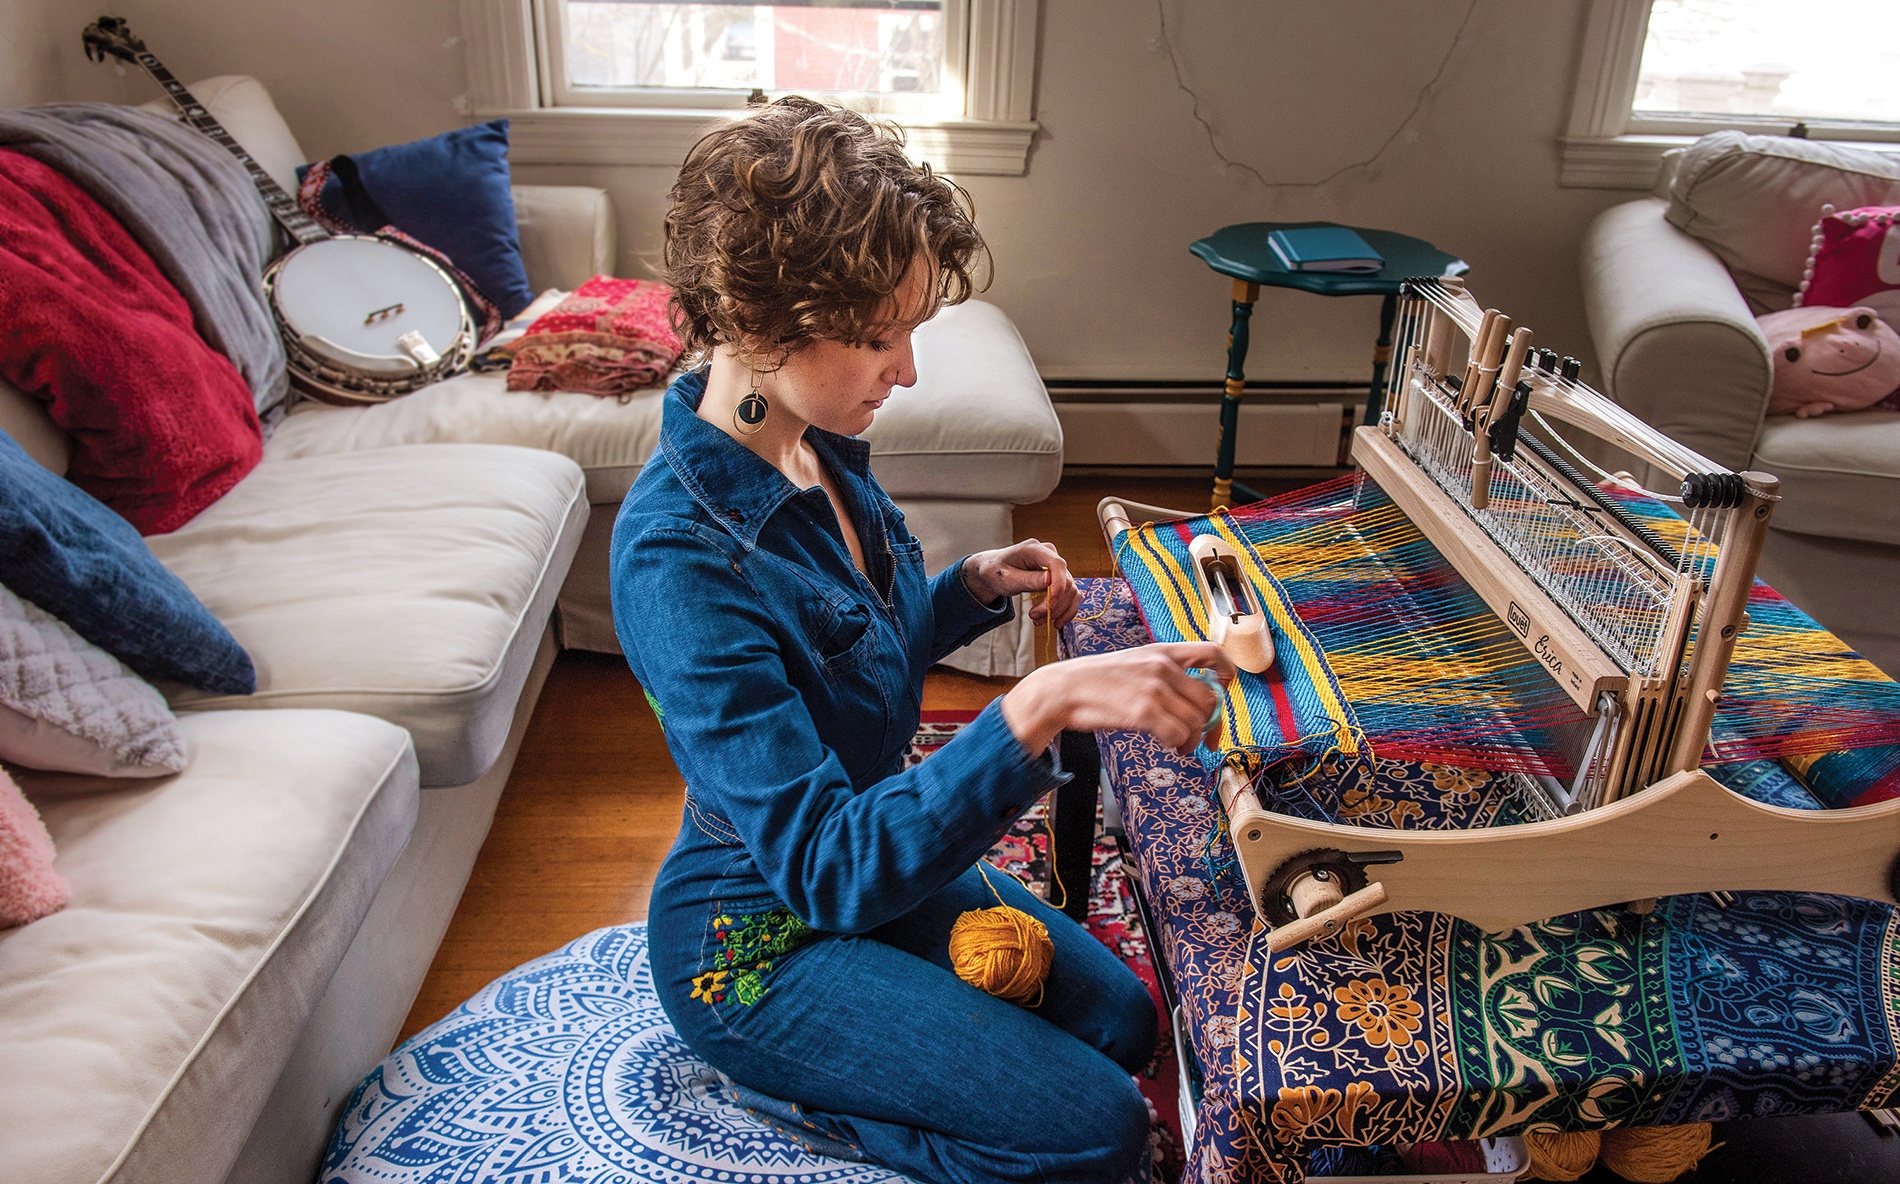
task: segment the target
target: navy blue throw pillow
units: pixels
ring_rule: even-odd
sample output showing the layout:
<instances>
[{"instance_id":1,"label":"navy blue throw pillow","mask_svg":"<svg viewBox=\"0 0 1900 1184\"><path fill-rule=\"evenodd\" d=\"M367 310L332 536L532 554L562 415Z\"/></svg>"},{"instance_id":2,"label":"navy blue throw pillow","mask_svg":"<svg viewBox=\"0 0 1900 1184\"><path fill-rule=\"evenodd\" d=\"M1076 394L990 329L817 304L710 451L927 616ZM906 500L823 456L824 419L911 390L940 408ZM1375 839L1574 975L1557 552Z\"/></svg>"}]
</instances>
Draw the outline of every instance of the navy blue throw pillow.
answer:
<instances>
[{"instance_id":1,"label":"navy blue throw pillow","mask_svg":"<svg viewBox=\"0 0 1900 1184\"><path fill-rule=\"evenodd\" d=\"M256 673L247 653L183 582L155 558L134 527L92 496L38 464L6 433L0 430L0 581L148 679L167 679L213 693L250 694L256 689Z\"/></svg>"},{"instance_id":2,"label":"navy blue throw pillow","mask_svg":"<svg viewBox=\"0 0 1900 1184\"><path fill-rule=\"evenodd\" d=\"M508 119L499 119L426 139L349 155L371 204L398 229L448 256L500 310L504 319L518 315L534 298L521 258L508 159ZM352 200L334 169L317 196L325 214L366 234L381 228L373 213ZM302 181L308 165L298 169Z\"/></svg>"}]
</instances>

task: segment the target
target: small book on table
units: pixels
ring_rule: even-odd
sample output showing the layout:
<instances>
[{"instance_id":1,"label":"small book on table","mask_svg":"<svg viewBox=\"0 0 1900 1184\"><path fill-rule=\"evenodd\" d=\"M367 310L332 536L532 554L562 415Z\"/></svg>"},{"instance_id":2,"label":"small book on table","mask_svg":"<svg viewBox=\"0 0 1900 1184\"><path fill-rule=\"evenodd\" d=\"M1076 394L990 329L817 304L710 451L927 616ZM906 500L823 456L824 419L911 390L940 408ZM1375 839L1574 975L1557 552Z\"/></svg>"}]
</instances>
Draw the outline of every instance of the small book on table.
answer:
<instances>
[{"instance_id":1,"label":"small book on table","mask_svg":"<svg viewBox=\"0 0 1900 1184\"><path fill-rule=\"evenodd\" d=\"M1290 271L1318 271L1360 273L1376 273L1384 267L1384 257L1355 231L1344 227L1331 226L1275 230L1268 233L1269 244L1283 266Z\"/></svg>"}]
</instances>

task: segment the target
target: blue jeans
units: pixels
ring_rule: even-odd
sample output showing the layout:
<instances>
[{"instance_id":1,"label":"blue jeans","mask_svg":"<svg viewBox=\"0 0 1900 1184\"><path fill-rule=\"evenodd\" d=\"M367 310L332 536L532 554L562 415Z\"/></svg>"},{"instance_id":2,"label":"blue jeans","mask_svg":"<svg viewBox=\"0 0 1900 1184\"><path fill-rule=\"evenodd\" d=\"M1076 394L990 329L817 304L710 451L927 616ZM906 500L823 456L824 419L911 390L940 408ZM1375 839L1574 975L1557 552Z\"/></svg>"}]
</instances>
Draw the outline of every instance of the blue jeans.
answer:
<instances>
[{"instance_id":1,"label":"blue jeans","mask_svg":"<svg viewBox=\"0 0 1900 1184\"><path fill-rule=\"evenodd\" d=\"M1040 1005L1029 1009L989 995L959 980L949 968L948 933L959 915L997 902L975 867L916 908L864 936L824 936L785 957L756 1005L726 1010L726 1023L694 1033L693 1050L739 1085L740 1101L817 1151L875 1162L929 1184L975 1184L993 1181L1118 1183L1148 1178L1149 1120L1146 1104L1129 1076L1149 1064L1157 1036L1156 1008L1141 981L1083 928L1033 895L1008 875L990 868L987 878L1007 903L1044 921L1055 947L1054 961Z\"/></svg>"}]
</instances>

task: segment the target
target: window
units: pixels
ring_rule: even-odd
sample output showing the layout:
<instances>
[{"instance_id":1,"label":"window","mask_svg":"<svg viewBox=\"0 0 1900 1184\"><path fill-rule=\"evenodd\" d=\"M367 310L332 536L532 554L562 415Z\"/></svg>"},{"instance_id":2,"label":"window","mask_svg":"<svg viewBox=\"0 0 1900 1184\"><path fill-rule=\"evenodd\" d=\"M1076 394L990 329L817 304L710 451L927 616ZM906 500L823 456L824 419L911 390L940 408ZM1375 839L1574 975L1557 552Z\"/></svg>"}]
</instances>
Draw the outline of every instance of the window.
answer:
<instances>
[{"instance_id":1,"label":"window","mask_svg":"<svg viewBox=\"0 0 1900 1184\"><path fill-rule=\"evenodd\" d=\"M469 116L512 120L511 156L522 163L675 165L707 126L759 98L794 92L827 97L901 123L913 153L947 172L1022 174L1037 126L1030 117L1038 0L786 0L773 4L647 0L463 0L461 7L470 79Z\"/></svg>"},{"instance_id":2,"label":"window","mask_svg":"<svg viewBox=\"0 0 1900 1184\"><path fill-rule=\"evenodd\" d=\"M1653 0L1642 50L1630 125L1662 131L1685 122L1762 122L1783 130L1796 121L1846 125L1858 133L1900 128L1900 5L1865 5L1838 19L1818 18L1813 6L1791 0Z\"/></svg>"},{"instance_id":3,"label":"window","mask_svg":"<svg viewBox=\"0 0 1900 1184\"><path fill-rule=\"evenodd\" d=\"M1592 0L1569 129L1563 140L1563 185L1648 188L1664 151L1712 131L1733 128L1761 134L1800 134L1900 152L1900 94L1891 81L1900 73L1900 4L1863 5L1841 20L1823 19L1803 0Z\"/></svg>"},{"instance_id":4,"label":"window","mask_svg":"<svg viewBox=\"0 0 1900 1184\"><path fill-rule=\"evenodd\" d=\"M554 100L560 106L742 105L751 92L824 94L877 112L961 117L960 63L946 63L947 30L962 14L961 0L846 0L765 5L730 3L666 3L655 0L545 0Z\"/></svg>"}]
</instances>

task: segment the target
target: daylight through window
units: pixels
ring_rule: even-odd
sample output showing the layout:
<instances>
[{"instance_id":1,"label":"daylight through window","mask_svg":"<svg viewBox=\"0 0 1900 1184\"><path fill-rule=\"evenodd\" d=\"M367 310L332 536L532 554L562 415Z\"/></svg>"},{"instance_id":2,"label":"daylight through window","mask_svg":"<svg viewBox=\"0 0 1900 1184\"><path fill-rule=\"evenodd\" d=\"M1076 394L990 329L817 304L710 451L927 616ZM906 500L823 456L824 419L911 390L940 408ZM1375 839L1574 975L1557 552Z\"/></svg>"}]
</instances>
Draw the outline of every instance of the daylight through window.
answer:
<instances>
[{"instance_id":1,"label":"daylight through window","mask_svg":"<svg viewBox=\"0 0 1900 1184\"><path fill-rule=\"evenodd\" d=\"M944 90L945 0L825 0L767 5L729 3L662 3L651 0L562 0L566 88L579 95L636 89L719 90L816 93L875 96L936 96Z\"/></svg>"},{"instance_id":2,"label":"daylight through window","mask_svg":"<svg viewBox=\"0 0 1900 1184\"><path fill-rule=\"evenodd\" d=\"M1655 0L1651 9L1633 106L1633 126L1645 120L1703 116L1900 124L1900 3L1866 4L1831 12L1799 0Z\"/></svg>"}]
</instances>

